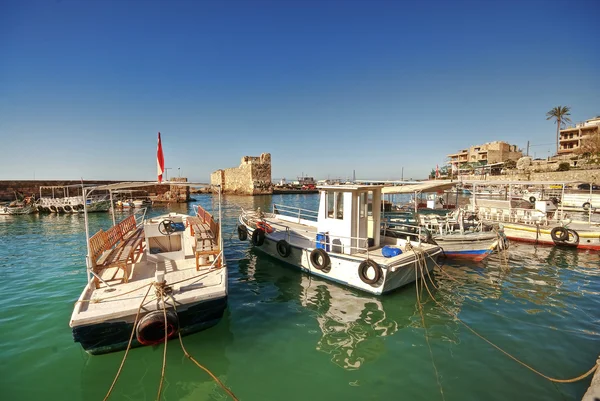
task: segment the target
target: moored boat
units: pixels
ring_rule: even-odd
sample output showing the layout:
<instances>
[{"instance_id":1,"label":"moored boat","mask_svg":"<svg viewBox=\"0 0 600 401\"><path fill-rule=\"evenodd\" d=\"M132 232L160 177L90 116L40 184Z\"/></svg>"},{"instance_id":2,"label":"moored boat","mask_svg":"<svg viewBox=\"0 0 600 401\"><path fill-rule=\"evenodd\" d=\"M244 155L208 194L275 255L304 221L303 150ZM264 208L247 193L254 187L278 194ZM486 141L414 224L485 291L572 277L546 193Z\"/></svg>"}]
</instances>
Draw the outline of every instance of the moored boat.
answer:
<instances>
[{"instance_id":1,"label":"moored boat","mask_svg":"<svg viewBox=\"0 0 600 401\"><path fill-rule=\"evenodd\" d=\"M506 237L511 240L556 246L565 246L586 249L600 250L600 225L592 222L591 217L591 207L588 211L587 222L582 220L578 221L566 215L561 205L557 207L555 199L540 199L536 197L525 203L510 199L503 200L499 199L490 199L473 197L469 208L476 213L482 221L501 225ZM505 182L509 187L516 185L525 185L548 186L555 190L560 187L561 199L564 195L566 183L546 182L522 182Z\"/></svg>"},{"instance_id":2,"label":"moored boat","mask_svg":"<svg viewBox=\"0 0 600 401\"><path fill-rule=\"evenodd\" d=\"M241 240L249 239L255 248L311 274L377 295L389 292L414 281L424 273L432 270L442 251L438 246L408 239L380 236L381 213L379 208L375 208L369 213L368 204L377 205L381 203L381 185L336 185L318 187L320 194L320 204L318 212L280 205L273 205L273 213L243 210L239 218L238 234Z\"/></svg>"},{"instance_id":3,"label":"moored boat","mask_svg":"<svg viewBox=\"0 0 600 401\"><path fill-rule=\"evenodd\" d=\"M213 326L221 319L227 303L227 271L223 250L220 221L198 206L195 215L172 213L144 219L145 208L129 216L105 231L101 229L87 240L88 248L87 266L88 281L73 311L70 322L74 339L90 354L100 354L124 349L128 347L131 334L136 333L130 347L157 344L165 341L165 325L168 339L180 334L185 335ZM124 183L84 189L86 194L98 189L109 189L125 186L137 186L156 185L156 183Z\"/></svg>"}]
</instances>

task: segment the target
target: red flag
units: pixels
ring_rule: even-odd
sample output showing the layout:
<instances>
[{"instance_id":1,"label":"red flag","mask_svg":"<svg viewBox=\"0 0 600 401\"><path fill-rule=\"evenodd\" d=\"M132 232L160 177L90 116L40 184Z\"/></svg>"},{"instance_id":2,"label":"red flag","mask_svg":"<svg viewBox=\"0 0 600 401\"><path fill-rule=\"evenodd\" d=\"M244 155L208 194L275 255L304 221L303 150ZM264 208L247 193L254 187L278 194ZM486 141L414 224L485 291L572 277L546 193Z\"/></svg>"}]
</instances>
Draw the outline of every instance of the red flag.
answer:
<instances>
[{"instance_id":1,"label":"red flag","mask_svg":"<svg viewBox=\"0 0 600 401\"><path fill-rule=\"evenodd\" d=\"M162 181L162 176L164 172L164 159L162 147L161 143L161 139L160 132L158 132L158 137L157 158L157 168L158 182L161 183Z\"/></svg>"}]
</instances>

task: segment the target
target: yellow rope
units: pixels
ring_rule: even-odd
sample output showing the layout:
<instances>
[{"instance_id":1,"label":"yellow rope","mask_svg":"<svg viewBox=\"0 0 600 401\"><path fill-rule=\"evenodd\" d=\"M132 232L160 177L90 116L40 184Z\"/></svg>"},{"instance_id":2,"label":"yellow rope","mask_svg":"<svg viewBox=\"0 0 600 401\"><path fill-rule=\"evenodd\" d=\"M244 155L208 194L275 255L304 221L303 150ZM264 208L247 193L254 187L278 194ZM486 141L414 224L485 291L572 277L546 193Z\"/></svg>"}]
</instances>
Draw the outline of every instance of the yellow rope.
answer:
<instances>
[{"instance_id":1,"label":"yellow rope","mask_svg":"<svg viewBox=\"0 0 600 401\"><path fill-rule=\"evenodd\" d=\"M162 287L158 287L160 292L160 298L163 304L164 324L165 331L164 340L163 362L162 366L161 375L156 401L160 400L160 397L164 380L166 367L167 344L168 338L168 334L167 330L168 326L166 311L166 303L164 297L164 292Z\"/></svg>"},{"instance_id":2,"label":"yellow rope","mask_svg":"<svg viewBox=\"0 0 600 401\"><path fill-rule=\"evenodd\" d=\"M148 289L143 299L138 308L133 326L127 348L124 355L119 368L115 377L105 397L104 396L104 401L105 401L109 398L120 375L129 351L130 350L137 323L138 322L142 307L146 298L148 295L152 286L151 282L149 286L148 284Z\"/></svg>"},{"instance_id":3,"label":"yellow rope","mask_svg":"<svg viewBox=\"0 0 600 401\"><path fill-rule=\"evenodd\" d=\"M600 358L592 368L585 373L570 379L558 379L547 376L512 355L495 344L488 340L473 329L463 321L453 312L448 309L439 302L437 300L432 294L426 282L424 282L427 291L436 304L466 327L470 331L478 337L516 362L542 377L552 382L559 383L571 383L576 382L585 378L592 374L598 367L600 363Z\"/></svg>"},{"instance_id":4,"label":"yellow rope","mask_svg":"<svg viewBox=\"0 0 600 401\"><path fill-rule=\"evenodd\" d=\"M210 375L213 380L235 401L240 401L231 390L226 386L207 368L202 365L194 358L189 354L184 346L181 335L181 331L179 329L178 335L181 347L186 357L196 364L200 368ZM173 305L174 309L176 313L176 306L175 301L171 295L170 295Z\"/></svg>"},{"instance_id":5,"label":"yellow rope","mask_svg":"<svg viewBox=\"0 0 600 401\"><path fill-rule=\"evenodd\" d=\"M429 350L430 356L435 373L437 383L440 390L441 396L443 401L445 401L445 397L443 392L443 388L439 380L439 375L434 359L433 354L428 337L428 331L425 322L424 316L420 299L421 297L422 286L420 291L419 289L418 282L418 275L417 266L415 266L415 282L417 293L417 299L418 307L425 332L425 339ZM418 256L414 248L413 247L413 251L418 259L417 265L421 267L421 276L422 274L422 269L421 260Z\"/></svg>"}]
</instances>

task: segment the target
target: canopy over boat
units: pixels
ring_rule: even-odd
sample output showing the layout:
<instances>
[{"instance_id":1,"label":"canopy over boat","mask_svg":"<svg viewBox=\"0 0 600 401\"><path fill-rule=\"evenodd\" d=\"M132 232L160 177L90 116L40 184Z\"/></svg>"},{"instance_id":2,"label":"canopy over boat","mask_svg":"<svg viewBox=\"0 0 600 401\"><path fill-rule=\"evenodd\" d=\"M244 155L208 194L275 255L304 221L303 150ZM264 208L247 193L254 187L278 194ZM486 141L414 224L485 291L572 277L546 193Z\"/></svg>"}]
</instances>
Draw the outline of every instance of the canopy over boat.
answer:
<instances>
[{"instance_id":1,"label":"canopy over boat","mask_svg":"<svg viewBox=\"0 0 600 401\"><path fill-rule=\"evenodd\" d=\"M445 181L437 180L435 181L429 181L423 182L416 184L398 185L392 186L385 186L382 190L382 194L409 194L427 192L434 192L443 191L451 188L455 186L461 182L455 181Z\"/></svg>"}]
</instances>

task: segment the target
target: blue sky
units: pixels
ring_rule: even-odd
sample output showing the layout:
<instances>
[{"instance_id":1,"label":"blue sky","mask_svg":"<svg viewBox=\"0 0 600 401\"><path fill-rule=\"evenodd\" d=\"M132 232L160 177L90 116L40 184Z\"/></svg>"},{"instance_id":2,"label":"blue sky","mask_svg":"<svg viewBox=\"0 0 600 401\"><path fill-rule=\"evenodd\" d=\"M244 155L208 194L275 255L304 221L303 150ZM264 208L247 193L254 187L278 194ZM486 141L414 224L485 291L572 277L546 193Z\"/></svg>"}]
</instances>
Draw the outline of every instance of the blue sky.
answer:
<instances>
[{"instance_id":1,"label":"blue sky","mask_svg":"<svg viewBox=\"0 0 600 401\"><path fill-rule=\"evenodd\" d=\"M598 1L210 1L27 1L3 0L0 5L0 179L155 179L156 134L161 131L168 175L181 174L195 181L207 181L212 170L237 166L242 156L271 152L273 178L294 178L302 173L320 178L350 176L355 169L357 178L399 179L404 167L404 178L424 178L435 164L443 165L447 154L475 144L501 139L524 148L529 139L536 157L547 157L555 147L555 124L545 120L545 112L557 105L571 105L573 122L600 115L600 40L597 29Z\"/></svg>"}]
</instances>

